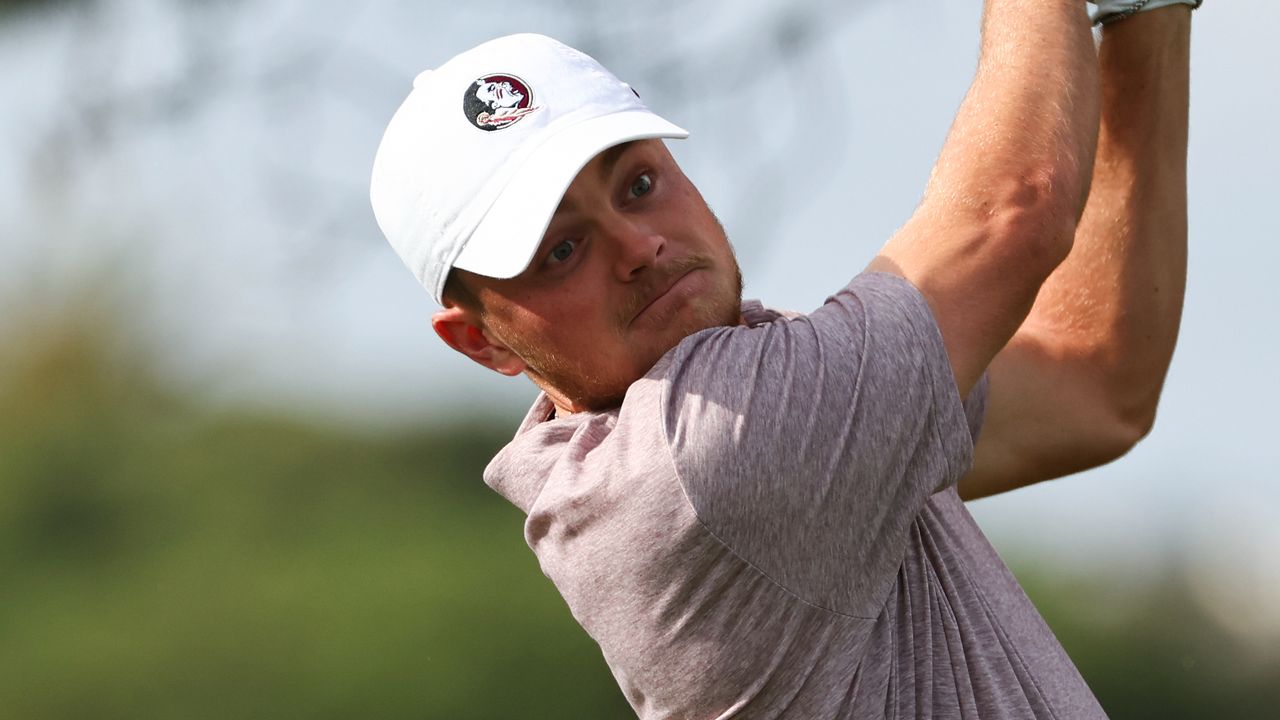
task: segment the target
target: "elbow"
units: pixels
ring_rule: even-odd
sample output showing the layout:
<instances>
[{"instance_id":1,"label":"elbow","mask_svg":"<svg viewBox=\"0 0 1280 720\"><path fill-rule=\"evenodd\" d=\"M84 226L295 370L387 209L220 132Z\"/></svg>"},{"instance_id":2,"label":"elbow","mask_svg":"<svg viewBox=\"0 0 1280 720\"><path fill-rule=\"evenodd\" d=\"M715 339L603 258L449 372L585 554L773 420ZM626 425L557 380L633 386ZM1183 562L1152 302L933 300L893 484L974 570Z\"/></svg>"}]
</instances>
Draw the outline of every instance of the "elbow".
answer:
<instances>
[{"instance_id":1,"label":"elbow","mask_svg":"<svg viewBox=\"0 0 1280 720\"><path fill-rule=\"evenodd\" d=\"M1066 258L1072 248L1076 232L1083 210L1082 197L1087 197L1087 179L1082 180L1072 168L1051 166L1029 175L1026 192L1032 200L1027 211L1029 221L1036 223L1043 237L1047 254L1053 261L1054 269Z\"/></svg>"},{"instance_id":2,"label":"elbow","mask_svg":"<svg viewBox=\"0 0 1280 720\"><path fill-rule=\"evenodd\" d=\"M1110 402L1108 425L1113 428L1123 455L1152 433L1156 420L1159 402L1163 388L1163 373L1138 372L1113 375L1103 391Z\"/></svg>"},{"instance_id":3,"label":"elbow","mask_svg":"<svg viewBox=\"0 0 1280 720\"><path fill-rule=\"evenodd\" d=\"M997 190L990 215L992 235L1004 241L1019 256L1015 260L1019 266L1032 270L1043 280L1063 262L1071 251L1079 217L1077 199L1072 196L1079 189L1067 186L1051 171L1029 173L1006 182L1004 187Z\"/></svg>"},{"instance_id":4,"label":"elbow","mask_svg":"<svg viewBox=\"0 0 1280 720\"><path fill-rule=\"evenodd\" d=\"M1148 436L1153 429L1156 415L1156 407L1154 403L1147 405L1113 409L1105 425L1108 429L1105 440L1101 444L1098 465L1108 463L1126 455L1144 439Z\"/></svg>"},{"instance_id":5,"label":"elbow","mask_svg":"<svg viewBox=\"0 0 1280 720\"><path fill-rule=\"evenodd\" d=\"M1127 408L1119 414L1119 420L1130 449L1148 436L1154 427L1156 417L1157 403L1153 400L1131 408Z\"/></svg>"},{"instance_id":6,"label":"elbow","mask_svg":"<svg viewBox=\"0 0 1280 720\"><path fill-rule=\"evenodd\" d=\"M1071 425L1078 434L1073 442L1076 452L1074 466L1069 471L1076 472L1108 464L1125 456L1150 434L1155 423L1156 409L1154 399L1126 397L1111 384L1077 384L1075 396L1081 400L1080 411Z\"/></svg>"},{"instance_id":7,"label":"elbow","mask_svg":"<svg viewBox=\"0 0 1280 720\"><path fill-rule=\"evenodd\" d=\"M1035 200L1036 209L1044 217L1045 221L1066 232L1063 240L1069 249L1076 228L1084 212L1092 186L1093 164L1093 154L1074 154L1060 151L1056 153L1042 155L1037 161L1033 161L1024 171L1022 182L1027 188L1026 194Z\"/></svg>"}]
</instances>

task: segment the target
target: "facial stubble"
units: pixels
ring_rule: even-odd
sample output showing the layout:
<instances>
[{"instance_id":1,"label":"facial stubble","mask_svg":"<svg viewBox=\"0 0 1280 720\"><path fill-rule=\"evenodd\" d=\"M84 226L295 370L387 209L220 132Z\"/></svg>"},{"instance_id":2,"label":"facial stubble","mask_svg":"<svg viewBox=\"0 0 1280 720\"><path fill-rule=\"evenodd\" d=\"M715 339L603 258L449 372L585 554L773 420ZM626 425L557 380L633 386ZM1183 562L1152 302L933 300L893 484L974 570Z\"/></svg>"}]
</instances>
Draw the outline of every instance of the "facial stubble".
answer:
<instances>
[{"instance_id":1,"label":"facial stubble","mask_svg":"<svg viewBox=\"0 0 1280 720\"><path fill-rule=\"evenodd\" d=\"M509 348L525 362L527 375L547 393L561 396L581 409L598 410L620 405L630 385L645 375L661 357L685 338L699 331L714 327L733 326L740 323L743 282L740 269L730 247L728 253L730 272L721 274L709 294L694 300L692 310L685 316L676 318L676 323L658 346L642 348L645 356L634 358L634 364L627 372L613 376L593 369L595 363L564 355L546 347L545 339L538 335L521 333L516 327L497 328ZM628 336L632 319L651 301L657 288L665 288L690 272L711 272L715 264L707 257L692 257L677 261L633 288L612 318L611 331L616 335L609 339L624 346L633 341Z\"/></svg>"}]
</instances>

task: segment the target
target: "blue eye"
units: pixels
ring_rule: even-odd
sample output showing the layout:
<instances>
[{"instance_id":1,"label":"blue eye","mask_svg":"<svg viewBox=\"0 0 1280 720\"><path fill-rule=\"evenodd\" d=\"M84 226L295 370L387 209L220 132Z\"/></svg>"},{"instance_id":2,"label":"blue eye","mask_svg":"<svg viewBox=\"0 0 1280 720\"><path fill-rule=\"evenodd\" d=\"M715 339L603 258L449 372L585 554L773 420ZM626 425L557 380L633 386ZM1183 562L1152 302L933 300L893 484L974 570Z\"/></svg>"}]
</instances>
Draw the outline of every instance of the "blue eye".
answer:
<instances>
[{"instance_id":1,"label":"blue eye","mask_svg":"<svg viewBox=\"0 0 1280 720\"><path fill-rule=\"evenodd\" d=\"M576 248L577 240L565 240L555 246L551 251L549 255L549 261L556 263L560 263L568 260Z\"/></svg>"},{"instance_id":2,"label":"blue eye","mask_svg":"<svg viewBox=\"0 0 1280 720\"><path fill-rule=\"evenodd\" d=\"M630 192L633 197L639 197L648 193L652 188L652 180L648 174L642 174L634 180L630 187Z\"/></svg>"}]
</instances>

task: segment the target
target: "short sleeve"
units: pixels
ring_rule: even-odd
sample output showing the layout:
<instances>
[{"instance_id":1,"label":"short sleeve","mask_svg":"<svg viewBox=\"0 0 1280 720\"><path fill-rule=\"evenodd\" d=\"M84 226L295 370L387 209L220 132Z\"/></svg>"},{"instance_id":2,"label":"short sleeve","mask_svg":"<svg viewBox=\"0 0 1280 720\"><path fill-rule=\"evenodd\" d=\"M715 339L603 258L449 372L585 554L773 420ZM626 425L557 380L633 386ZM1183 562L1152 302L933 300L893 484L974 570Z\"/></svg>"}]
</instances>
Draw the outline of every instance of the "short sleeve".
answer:
<instances>
[{"instance_id":1,"label":"short sleeve","mask_svg":"<svg viewBox=\"0 0 1280 720\"><path fill-rule=\"evenodd\" d=\"M812 314L780 319L753 327L717 328L689 337L667 358L662 409L664 427L678 478L701 523L735 553L803 600L835 612L860 617L875 617L901 563L913 524L930 495L955 483L970 466L985 383L979 383L966 416L939 331L926 301L908 281L885 273L863 273Z\"/></svg>"}]
</instances>

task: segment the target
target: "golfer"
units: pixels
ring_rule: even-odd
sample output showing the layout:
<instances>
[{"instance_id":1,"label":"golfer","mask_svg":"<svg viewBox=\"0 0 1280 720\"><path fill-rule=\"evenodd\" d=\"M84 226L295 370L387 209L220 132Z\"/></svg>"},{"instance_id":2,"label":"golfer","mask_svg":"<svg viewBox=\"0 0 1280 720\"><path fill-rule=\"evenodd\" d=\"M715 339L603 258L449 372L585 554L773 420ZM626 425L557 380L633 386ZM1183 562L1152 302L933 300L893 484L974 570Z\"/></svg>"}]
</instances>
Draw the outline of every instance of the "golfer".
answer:
<instances>
[{"instance_id":1,"label":"golfer","mask_svg":"<svg viewBox=\"0 0 1280 720\"><path fill-rule=\"evenodd\" d=\"M594 638L630 704L641 718L1096 718L1105 712L961 501L1098 466L1122 455L1149 431L1177 332L1185 274L1185 164L1191 0L1116 0L1092 8L1103 35L1096 47L1088 7L1079 0L986 0L978 68L916 211L862 272L810 314L783 313L741 298L741 277L724 229L663 144L688 133L647 109L636 93L589 57L544 36L516 35L489 41L420 76L387 128L374 165L371 194L377 221L395 249L442 308L431 321L443 341L487 369L532 380L542 390L511 442L489 463L484 481L527 514L524 537L580 624Z\"/></svg>"}]
</instances>

